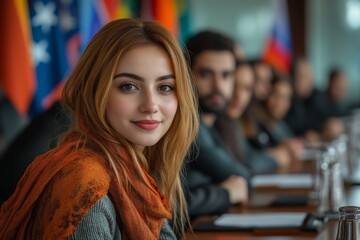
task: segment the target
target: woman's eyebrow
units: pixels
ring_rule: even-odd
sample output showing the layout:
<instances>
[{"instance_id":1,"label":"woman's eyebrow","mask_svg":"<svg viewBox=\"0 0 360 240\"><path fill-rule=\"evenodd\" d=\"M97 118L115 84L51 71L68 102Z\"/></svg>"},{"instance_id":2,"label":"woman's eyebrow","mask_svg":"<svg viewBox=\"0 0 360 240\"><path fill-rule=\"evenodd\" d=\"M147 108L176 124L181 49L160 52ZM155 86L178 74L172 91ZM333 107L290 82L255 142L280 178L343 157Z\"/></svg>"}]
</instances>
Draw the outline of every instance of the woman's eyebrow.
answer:
<instances>
[{"instance_id":1,"label":"woman's eyebrow","mask_svg":"<svg viewBox=\"0 0 360 240\"><path fill-rule=\"evenodd\" d=\"M135 74L124 72L122 73L117 74L114 76L114 80L115 79L119 77L126 77L131 78L137 80L143 81L145 80L141 77Z\"/></svg>"},{"instance_id":2,"label":"woman's eyebrow","mask_svg":"<svg viewBox=\"0 0 360 240\"><path fill-rule=\"evenodd\" d=\"M124 72L122 73L117 74L114 76L114 80L115 79L119 77L126 77L141 81L144 81L144 78L138 75L131 73ZM170 79L175 79L175 75L173 74L167 74L169 75L164 75L157 78L156 80L158 81Z\"/></svg>"},{"instance_id":3,"label":"woman's eyebrow","mask_svg":"<svg viewBox=\"0 0 360 240\"><path fill-rule=\"evenodd\" d=\"M170 79L175 79L175 75L173 74L170 74L162 76L158 78L157 77L157 81L165 80Z\"/></svg>"}]
</instances>

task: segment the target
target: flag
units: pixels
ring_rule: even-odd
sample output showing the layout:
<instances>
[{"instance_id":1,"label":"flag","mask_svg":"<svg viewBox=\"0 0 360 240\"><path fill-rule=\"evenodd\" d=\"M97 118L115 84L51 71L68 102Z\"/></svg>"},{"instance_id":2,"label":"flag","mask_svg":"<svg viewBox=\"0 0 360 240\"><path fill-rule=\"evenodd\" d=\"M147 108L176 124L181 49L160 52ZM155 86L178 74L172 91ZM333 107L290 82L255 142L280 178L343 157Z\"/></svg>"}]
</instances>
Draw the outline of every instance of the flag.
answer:
<instances>
[{"instance_id":1,"label":"flag","mask_svg":"<svg viewBox=\"0 0 360 240\"><path fill-rule=\"evenodd\" d=\"M79 43L78 8L77 1L29 0L29 8L32 36L32 46L33 66L36 72L37 87L29 111L30 115L36 114L51 106L53 102L59 99L64 81L71 69L71 63L73 64L77 61L79 49Z\"/></svg>"},{"instance_id":2,"label":"flag","mask_svg":"<svg viewBox=\"0 0 360 240\"><path fill-rule=\"evenodd\" d=\"M174 34L174 36L178 37L179 31L178 15L177 6L176 0L169 0L165 1L159 0L141 0L141 18L147 20L154 20L160 23L170 31Z\"/></svg>"},{"instance_id":3,"label":"flag","mask_svg":"<svg viewBox=\"0 0 360 240\"><path fill-rule=\"evenodd\" d=\"M138 16L141 0L5 0L0 3L0 17L2 36L0 40L0 44L3 54L0 69L0 86L9 99L20 113L32 116L45 110L60 99L62 90L66 79L76 64L81 54L97 31L110 21L119 18ZM143 0L143 9L149 13L149 18L160 22L178 37L179 31L179 12L177 6L177 0L162 1L158 0ZM183 15L187 13L182 11Z\"/></svg>"},{"instance_id":4,"label":"flag","mask_svg":"<svg viewBox=\"0 0 360 240\"><path fill-rule=\"evenodd\" d=\"M137 16L139 11L139 0L121 0L117 6L116 17L117 18L121 19L122 18L129 18Z\"/></svg>"},{"instance_id":5,"label":"flag","mask_svg":"<svg viewBox=\"0 0 360 240\"><path fill-rule=\"evenodd\" d=\"M32 36L31 35L30 24L28 12L27 0L14 0L12 1L1 1L0 14L0 30L2 33L0 39L1 56L0 69L0 86L5 94L20 114L26 115L27 113L36 88L35 73L32 67L31 52L30 44Z\"/></svg>"},{"instance_id":6,"label":"flag","mask_svg":"<svg viewBox=\"0 0 360 240\"><path fill-rule=\"evenodd\" d=\"M272 30L270 35L266 43L262 58L271 65L277 70L281 73L285 73L285 74L289 72L292 58L292 53L291 38L289 24L288 16L287 7L285 0L274 0L274 21Z\"/></svg>"},{"instance_id":7,"label":"flag","mask_svg":"<svg viewBox=\"0 0 360 240\"><path fill-rule=\"evenodd\" d=\"M169 0L165 1L161 0L151 0L153 1L153 3L152 7L154 20L156 20L160 22L161 23L176 36L178 36L179 32L178 25L178 19L176 1L174 0Z\"/></svg>"},{"instance_id":8,"label":"flag","mask_svg":"<svg viewBox=\"0 0 360 240\"><path fill-rule=\"evenodd\" d=\"M176 2L177 6L177 10L179 29L179 34L178 38L183 42L187 42L186 41L190 35L192 30L191 27L191 15L190 8L191 10L190 0L177 0Z\"/></svg>"},{"instance_id":9,"label":"flag","mask_svg":"<svg viewBox=\"0 0 360 240\"><path fill-rule=\"evenodd\" d=\"M191 6L190 4L190 0L169 0L165 1L159 0L141 0L140 13L140 18L148 20L154 20L159 22L169 30L176 37L181 41L185 42L191 33L191 21L190 10Z\"/></svg>"},{"instance_id":10,"label":"flag","mask_svg":"<svg viewBox=\"0 0 360 240\"><path fill-rule=\"evenodd\" d=\"M138 0L80 0L80 15L79 19L80 23L81 47L81 52L83 52L90 41L97 31L98 31L106 24L111 21L115 19L130 18L135 16L138 8Z\"/></svg>"},{"instance_id":11,"label":"flag","mask_svg":"<svg viewBox=\"0 0 360 240\"><path fill-rule=\"evenodd\" d=\"M115 18L118 10L118 0L79 0L80 4L80 31L82 39L81 47L81 51L83 51L97 31L98 31L106 24Z\"/></svg>"}]
</instances>

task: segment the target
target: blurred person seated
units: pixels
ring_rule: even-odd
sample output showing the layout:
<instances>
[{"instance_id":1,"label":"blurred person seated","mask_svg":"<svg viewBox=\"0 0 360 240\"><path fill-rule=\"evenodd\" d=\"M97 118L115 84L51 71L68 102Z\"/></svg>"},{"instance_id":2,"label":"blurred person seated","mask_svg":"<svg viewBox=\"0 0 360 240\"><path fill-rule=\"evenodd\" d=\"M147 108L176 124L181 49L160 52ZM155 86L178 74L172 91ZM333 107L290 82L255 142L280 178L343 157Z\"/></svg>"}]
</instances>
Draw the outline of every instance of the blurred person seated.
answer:
<instances>
[{"instance_id":1,"label":"blurred person seated","mask_svg":"<svg viewBox=\"0 0 360 240\"><path fill-rule=\"evenodd\" d=\"M196 144L198 151L193 160L189 163L185 173L186 178L185 187L190 191L188 200L189 210L189 214L191 218L203 215L211 215L226 212L233 204L246 203L248 196L248 180L251 175L249 171L244 164L237 160L236 158L223 141L214 127L214 124L218 116L224 112L233 94L235 65L234 42L228 37L216 32L208 31L203 31L190 38L187 42L186 46L190 56L190 65L198 88L198 92L200 112L200 130L196 140Z\"/></svg>"},{"instance_id":2,"label":"blurred person seated","mask_svg":"<svg viewBox=\"0 0 360 240\"><path fill-rule=\"evenodd\" d=\"M283 120L284 117L288 111L291 103L292 93L293 95L291 85L289 81L286 77L277 77L273 79L270 93L267 100L262 104L262 111L260 115L259 123L259 127L262 132L268 136L268 146L271 148L281 145L286 147L288 149L291 159L300 159L304 148L303 144L303 139L295 136L291 129L289 127Z\"/></svg>"},{"instance_id":3,"label":"blurred person seated","mask_svg":"<svg viewBox=\"0 0 360 240\"><path fill-rule=\"evenodd\" d=\"M344 103L348 88L348 80L346 74L342 69L338 68L332 68L329 73L328 82L324 94L323 93L324 99L323 106L322 108L327 119L324 123L321 129L321 138L326 141L330 141L334 139L347 131L344 123L341 119L341 117L349 116L350 112L346 107Z\"/></svg>"},{"instance_id":4,"label":"blurred person seated","mask_svg":"<svg viewBox=\"0 0 360 240\"><path fill-rule=\"evenodd\" d=\"M53 106L44 112L32 118L30 122L9 145L0 158L0 162L2 162L3 166L0 170L0 191L1 193L0 200L1 205L14 191L17 184L25 170L35 157L55 147L59 138L67 130L70 123L70 118L62 109L60 102L56 102Z\"/></svg>"},{"instance_id":5,"label":"blurred person seated","mask_svg":"<svg viewBox=\"0 0 360 240\"><path fill-rule=\"evenodd\" d=\"M326 101L324 105L327 117L340 117L345 116L350 114L344 105L344 101L348 91L348 80L346 74L342 69L338 68L334 68L330 70L327 85L325 90L324 99Z\"/></svg>"},{"instance_id":6,"label":"blurred person seated","mask_svg":"<svg viewBox=\"0 0 360 240\"><path fill-rule=\"evenodd\" d=\"M256 59L256 60L251 61L255 74L254 96L256 102L258 103L262 102L266 100L269 94L271 86L271 81L273 77L274 74L272 68L269 64L264 61L260 59Z\"/></svg>"},{"instance_id":7,"label":"blurred person seated","mask_svg":"<svg viewBox=\"0 0 360 240\"><path fill-rule=\"evenodd\" d=\"M305 136L306 139L310 141L318 141L323 140L322 136L325 131L329 131L332 133L336 134L338 127L342 124L340 120L333 120L326 123L327 119L327 115L325 110L323 96L321 92L314 87L312 68L309 62L305 58L301 58L294 61L292 68L292 83L294 92L290 109L285 118L285 122L289 125L296 135L301 136Z\"/></svg>"},{"instance_id":8,"label":"blurred person seated","mask_svg":"<svg viewBox=\"0 0 360 240\"><path fill-rule=\"evenodd\" d=\"M245 134L250 143L257 149L261 149L269 146L266 146L267 142L267 136L259 134L258 127L259 110L261 109L262 104L267 98L271 87L271 83L274 73L270 65L260 59L256 59L251 61L250 62L253 69L254 69L255 79L252 98L248 106L245 111L242 115L241 120Z\"/></svg>"},{"instance_id":9,"label":"blurred person seated","mask_svg":"<svg viewBox=\"0 0 360 240\"><path fill-rule=\"evenodd\" d=\"M264 150L255 149L247 140L240 126L240 117L248 106L248 105L253 94L255 80L253 68L248 62L242 61L237 61L237 64L235 74L235 84L233 96L224 114L217 118L215 125L219 134L239 161L246 165L252 174L270 172L274 170L279 166L275 158Z\"/></svg>"}]
</instances>

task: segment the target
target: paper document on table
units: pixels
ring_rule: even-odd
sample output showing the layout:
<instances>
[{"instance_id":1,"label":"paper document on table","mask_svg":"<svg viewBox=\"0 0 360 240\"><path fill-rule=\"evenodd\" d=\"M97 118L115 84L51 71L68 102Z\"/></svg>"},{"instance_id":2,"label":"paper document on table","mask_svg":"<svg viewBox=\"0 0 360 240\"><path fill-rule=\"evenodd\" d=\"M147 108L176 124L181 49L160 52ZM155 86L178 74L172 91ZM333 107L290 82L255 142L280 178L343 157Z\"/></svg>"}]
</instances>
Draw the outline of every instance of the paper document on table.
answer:
<instances>
[{"instance_id":1,"label":"paper document on table","mask_svg":"<svg viewBox=\"0 0 360 240\"><path fill-rule=\"evenodd\" d=\"M252 178L251 182L253 187L268 187L272 186L282 188L311 188L313 185L313 178L311 174L266 174L262 175L256 175Z\"/></svg>"},{"instance_id":2,"label":"paper document on table","mask_svg":"<svg viewBox=\"0 0 360 240\"><path fill-rule=\"evenodd\" d=\"M287 227L300 227L303 223L308 213L296 212L286 212L282 213L276 212L278 213L263 213L241 214L224 214L215 220L214 225L225 227L253 228L266 228Z\"/></svg>"}]
</instances>

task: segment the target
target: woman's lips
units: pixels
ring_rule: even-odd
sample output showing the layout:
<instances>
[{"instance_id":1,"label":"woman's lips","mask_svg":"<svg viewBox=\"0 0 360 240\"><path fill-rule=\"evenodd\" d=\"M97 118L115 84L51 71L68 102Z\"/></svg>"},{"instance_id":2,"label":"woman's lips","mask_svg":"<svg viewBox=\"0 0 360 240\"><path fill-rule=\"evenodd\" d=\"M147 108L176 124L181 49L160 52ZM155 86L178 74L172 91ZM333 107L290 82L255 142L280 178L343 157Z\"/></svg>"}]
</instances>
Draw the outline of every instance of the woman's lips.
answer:
<instances>
[{"instance_id":1,"label":"woman's lips","mask_svg":"<svg viewBox=\"0 0 360 240\"><path fill-rule=\"evenodd\" d=\"M141 128L145 130L153 130L155 129L159 126L160 122L161 121L153 120L140 120L139 121L135 121L131 122L133 123L140 128Z\"/></svg>"}]
</instances>

